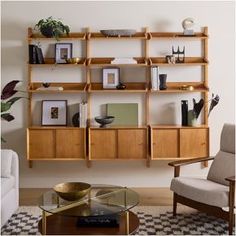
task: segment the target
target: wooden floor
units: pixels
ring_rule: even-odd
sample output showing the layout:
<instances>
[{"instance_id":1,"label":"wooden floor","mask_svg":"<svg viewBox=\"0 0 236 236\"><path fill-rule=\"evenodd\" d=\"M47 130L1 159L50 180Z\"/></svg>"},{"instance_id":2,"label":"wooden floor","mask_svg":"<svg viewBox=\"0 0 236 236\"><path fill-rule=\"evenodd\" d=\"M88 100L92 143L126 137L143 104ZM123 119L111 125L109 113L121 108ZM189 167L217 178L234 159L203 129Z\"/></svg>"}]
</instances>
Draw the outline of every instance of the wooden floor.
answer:
<instances>
[{"instance_id":1,"label":"wooden floor","mask_svg":"<svg viewBox=\"0 0 236 236\"><path fill-rule=\"evenodd\" d=\"M165 206L172 205L172 192L168 189L170 188L131 188L139 194L140 198L140 204L138 205L147 206ZM43 193L49 190L50 189L40 188L21 188L20 191L20 205L23 206L31 206L38 205L38 199L42 193Z\"/></svg>"}]
</instances>

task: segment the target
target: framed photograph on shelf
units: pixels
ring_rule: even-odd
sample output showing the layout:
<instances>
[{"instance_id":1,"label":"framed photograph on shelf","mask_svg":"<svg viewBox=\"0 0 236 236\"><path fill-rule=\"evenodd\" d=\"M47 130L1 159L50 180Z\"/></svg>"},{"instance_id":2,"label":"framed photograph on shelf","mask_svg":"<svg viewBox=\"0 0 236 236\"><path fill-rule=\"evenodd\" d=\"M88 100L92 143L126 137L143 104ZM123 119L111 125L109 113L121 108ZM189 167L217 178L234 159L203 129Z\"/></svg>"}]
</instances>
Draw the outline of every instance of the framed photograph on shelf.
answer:
<instances>
[{"instance_id":1,"label":"framed photograph on shelf","mask_svg":"<svg viewBox=\"0 0 236 236\"><path fill-rule=\"evenodd\" d=\"M42 103L41 121L42 126L66 126L67 124L67 100L43 100Z\"/></svg>"},{"instance_id":2,"label":"framed photograph on shelf","mask_svg":"<svg viewBox=\"0 0 236 236\"><path fill-rule=\"evenodd\" d=\"M72 58L72 43L56 43L55 46L55 53L56 63L67 63L66 61L68 58Z\"/></svg>"},{"instance_id":3,"label":"framed photograph on shelf","mask_svg":"<svg viewBox=\"0 0 236 236\"><path fill-rule=\"evenodd\" d=\"M108 89L115 89L116 87L119 83L120 69L118 68L104 68L103 71L103 88Z\"/></svg>"}]
</instances>

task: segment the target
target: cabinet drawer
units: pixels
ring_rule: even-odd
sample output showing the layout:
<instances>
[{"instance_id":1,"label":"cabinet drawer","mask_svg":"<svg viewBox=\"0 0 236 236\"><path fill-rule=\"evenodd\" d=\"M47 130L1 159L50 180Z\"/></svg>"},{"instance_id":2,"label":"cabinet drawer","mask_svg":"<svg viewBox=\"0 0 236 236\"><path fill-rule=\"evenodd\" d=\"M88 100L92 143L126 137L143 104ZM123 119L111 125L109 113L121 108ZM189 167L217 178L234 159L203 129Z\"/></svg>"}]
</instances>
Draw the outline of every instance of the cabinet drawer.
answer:
<instances>
[{"instance_id":1,"label":"cabinet drawer","mask_svg":"<svg viewBox=\"0 0 236 236\"><path fill-rule=\"evenodd\" d=\"M91 159L113 159L117 158L117 130L90 130L90 145Z\"/></svg>"},{"instance_id":2,"label":"cabinet drawer","mask_svg":"<svg viewBox=\"0 0 236 236\"><path fill-rule=\"evenodd\" d=\"M84 158L84 131L82 130L56 130L56 157L59 158Z\"/></svg>"},{"instance_id":3,"label":"cabinet drawer","mask_svg":"<svg viewBox=\"0 0 236 236\"><path fill-rule=\"evenodd\" d=\"M200 129L180 129L180 157L204 157L208 156L208 129L198 128Z\"/></svg>"},{"instance_id":4,"label":"cabinet drawer","mask_svg":"<svg viewBox=\"0 0 236 236\"><path fill-rule=\"evenodd\" d=\"M146 158L147 154L147 132L148 131L139 129L135 130L136 129L132 129L128 130L118 130L118 158L125 159L142 159Z\"/></svg>"},{"instance_id":5,"label":"cabinet drawer","mask_svg":"<svg viewBox=\"0 0 236 236\"><path fill-rule=\"evenodd\" d=\"M55 158L54 138L54 130L29 130L29 157L33 159L53 158Z\"/></svg>"},{"instance_id":6,"label":"cabinet drawer","mask_svg":"<svg viewBox=\"0 0 236 236\"><path fill-rule=\"evenodd\" d=\"M178 134L178 129L154 129L153 132L152 143L153 147L153 154L152 158L157 158L174 157L178 157L178 147L179 143Z\"/></svg>"}]
</instances>

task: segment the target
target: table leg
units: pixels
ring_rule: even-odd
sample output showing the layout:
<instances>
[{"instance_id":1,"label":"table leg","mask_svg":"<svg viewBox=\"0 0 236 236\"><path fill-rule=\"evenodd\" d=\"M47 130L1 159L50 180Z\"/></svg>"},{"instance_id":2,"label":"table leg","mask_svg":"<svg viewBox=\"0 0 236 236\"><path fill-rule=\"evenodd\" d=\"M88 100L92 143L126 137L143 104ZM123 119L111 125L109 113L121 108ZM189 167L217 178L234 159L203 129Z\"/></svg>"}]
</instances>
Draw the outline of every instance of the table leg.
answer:
<instances>
[{"instance_id":1,"label":"table leg","mask_svg":"<svg viewBox=\"0 0 236 236\"><path fill-rule=\"evenodd\" d=\"M45 235L46 235L46 223L47 225L46 219L47 215L46 211L43 210L42 213L42 234Z\"/></svg>"},{"instance_id":2,"label":"table leg","mask_svg":"<svg viewBox=\"0 0 236 236\"><path fill-rule=\"evenodd\" d=\"M129 235L129 230L130 232L129 227L129 211L127 211L125 212L126 224L126 234Z\"/></svg>"}]
</instances>

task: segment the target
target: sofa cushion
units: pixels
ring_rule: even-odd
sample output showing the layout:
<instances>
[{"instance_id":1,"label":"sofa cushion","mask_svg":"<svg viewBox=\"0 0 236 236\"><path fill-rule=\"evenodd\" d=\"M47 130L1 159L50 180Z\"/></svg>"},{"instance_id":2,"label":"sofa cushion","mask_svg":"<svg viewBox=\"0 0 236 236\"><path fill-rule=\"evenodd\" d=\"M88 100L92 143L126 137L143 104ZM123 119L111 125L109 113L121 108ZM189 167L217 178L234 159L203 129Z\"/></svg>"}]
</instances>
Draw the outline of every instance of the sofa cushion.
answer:
<instances>
[{"instance_id":1,"label":"sofa cushion","mask_svg":"<svg viewBox=\"0 0 236 236\"><path fill-rule=\"evenodd\" d=\"M229 181L226 181L225 178L230 177L235 175L235 154L219 151L215 157L215 158L211 166L208 174L207 179L221 184L228 185L229 185Z\"/></svg>"},{"instance_id":2,"label":"sofa cushion","mask_svg":"<svg viewBox=\"0 0 236 236\"><path fill-rule=\"evenodd\" d=\"M5 150L1 150L1 177L10 177L11 175L11 169L12 159L12 155L13 151L11 150L3 149Z\"/></svg>"},{"instance_id":3,"label":"sofa cushion","mask_svg":"<svg viewBox=\"0 0 236 236\"><path fill-rule=\"evenodd\" d=\"M231 124L225 124L222 131L221 136L220 146L220 150L224 152L227 152L235 154L235 125Z\"/></svg>"},{"instance_id":4,"label":"sofa cushion","mask_svg":"<svg viewBox=\"0 0 236 236\"><path fill-rule=\"evenodd\" d=\"M229 206L228 205L228 197L229 189L227 186L216 183L206 179L195 178L181 177L177 177L173 179L172 180L170 189L179 195L199 202L214 206L223 207Z\"/></svg>"},{"instance_id":5,"label":"sofa cushion","mask_svg":"<svg viewBox=\"0 0 236 236\"><path fill-rule=\"evenodd\" d=\"M15 187L15 177L11 176L7 178L1 177L1 198L5 196L11 189Z\"/></svg>"}]
</instances>

